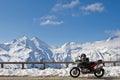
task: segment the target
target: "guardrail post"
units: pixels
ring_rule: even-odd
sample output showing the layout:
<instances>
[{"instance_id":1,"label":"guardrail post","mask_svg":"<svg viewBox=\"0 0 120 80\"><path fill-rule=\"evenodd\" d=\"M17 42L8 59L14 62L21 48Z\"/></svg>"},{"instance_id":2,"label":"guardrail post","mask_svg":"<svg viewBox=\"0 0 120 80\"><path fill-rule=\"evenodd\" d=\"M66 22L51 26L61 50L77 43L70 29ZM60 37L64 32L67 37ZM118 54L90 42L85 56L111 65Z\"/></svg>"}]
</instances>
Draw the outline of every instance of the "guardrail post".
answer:
<instances>
[{"instance_id":1,"label":"guardrail post","mask_svg":"<svg viewBox=\"0 0 120 80\"><path fill-rule=\"evenodd\" d=\"M1 68L4 68L4 64L2 62L1 64Z\"/></svg>"},{"instance_id":2,"label":"guardrail post","mask_svg":"<svg viewBox=\"0 0 120 80\"><path fill-rule=\"evenodd\" d=\"M67 68L69 64L67 62L66 64L66 68Z\"/></svg>"},{"instance_id":3,"label":"guardrail post","mask_svg":"<svg viewBox=\"0 0 120 80\"><path fill-rule=\"evenodd\" d=\"M22 63L22 69L24 69L24 63Z\"/></svg>"},{"instance_id":4,"label":"guardrail post","mask_svg":"<svg viewBox=\"0 0 120 80\"><path fill-rule=\"evenodd\" d=\"M45 69L46 68L46 64L44 62L43 64L43 69Z\"/></svg>"},{"instance_id":5,"label":"guardrail post","mask_svg":"<svg viewBox=\"0 0 120 80\"><path fill-rule=\"evenodd\" d=\"M116 66L116 62L113 62L113 66Z\"/></svg>"}]
</instances>

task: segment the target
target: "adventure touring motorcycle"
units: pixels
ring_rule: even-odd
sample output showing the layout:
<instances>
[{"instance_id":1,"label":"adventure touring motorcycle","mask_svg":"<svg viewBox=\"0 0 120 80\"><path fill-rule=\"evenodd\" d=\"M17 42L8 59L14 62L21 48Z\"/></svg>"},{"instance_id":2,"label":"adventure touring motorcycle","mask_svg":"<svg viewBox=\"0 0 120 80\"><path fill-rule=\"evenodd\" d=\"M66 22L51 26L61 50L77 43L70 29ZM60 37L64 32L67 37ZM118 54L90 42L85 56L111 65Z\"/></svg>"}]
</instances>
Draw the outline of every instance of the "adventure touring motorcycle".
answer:
<instances>
[{"instance_id":1,"label":"adventure touring motorcycle","mask_svg":"<svg viewBox=\"0 0 120 80\"><path fill-rule=\"evenodd\" d=\"M77 67L73 67L70 71L70 77L71 75L74 79L75 78L79 77L80 73L85 74L89 74L87 73L94 74L97 78L101 78L104 74L105 70L103 68L104 64L102 60L98 60L97 62L92 62L84 63L88 66L82 65L84 64L80 61L82 60L77 60L79 59L75 60L75 64L77 64Z\"/></svg>"}]
</instances>

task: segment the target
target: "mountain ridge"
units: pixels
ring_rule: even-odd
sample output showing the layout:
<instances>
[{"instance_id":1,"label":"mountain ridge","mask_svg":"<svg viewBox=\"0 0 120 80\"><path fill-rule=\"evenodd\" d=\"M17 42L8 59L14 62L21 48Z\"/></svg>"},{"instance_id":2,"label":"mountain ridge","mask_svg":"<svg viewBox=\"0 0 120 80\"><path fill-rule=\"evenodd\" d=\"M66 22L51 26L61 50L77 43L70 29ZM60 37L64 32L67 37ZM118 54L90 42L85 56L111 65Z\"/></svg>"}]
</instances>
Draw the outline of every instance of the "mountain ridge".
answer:
<instances>
[{"instance_id":1,"label":"mountain ridge","mask_svg":"<svg viewBox=\"0 0 120 80\"><path fill-rule=\"evenodd\" d=\"M120 61L119 56L120 58L120 37L115 37L111 39L112 38L106 40L96 41L91 43L91 42L86 43L82 44L79 44L75 42L69 42L62 45L61 47L57 48L51 48L48 44L43 41L42 42L39 38L35 37L31 39L25 36L24 36L19 39L16 40L16 39L10 42L2 44L0 44L0 62L55 62L65 62L74 61L76 57L82 55L80 54L84 53L89 57L91 61L95 61L99 59L101 59L107 61ZM41 67L43 66L39 65L35 64L37 65L26 65L26 67ZM48 65L48 67L56 67L53 65ZM14 67L10 65L9 65L6 65L6 67ZM18 65L14 65L15 68L16 67L21 67ZM62 65L58 65L58 67L60 66Z\"/></svg>"}]
</instances>

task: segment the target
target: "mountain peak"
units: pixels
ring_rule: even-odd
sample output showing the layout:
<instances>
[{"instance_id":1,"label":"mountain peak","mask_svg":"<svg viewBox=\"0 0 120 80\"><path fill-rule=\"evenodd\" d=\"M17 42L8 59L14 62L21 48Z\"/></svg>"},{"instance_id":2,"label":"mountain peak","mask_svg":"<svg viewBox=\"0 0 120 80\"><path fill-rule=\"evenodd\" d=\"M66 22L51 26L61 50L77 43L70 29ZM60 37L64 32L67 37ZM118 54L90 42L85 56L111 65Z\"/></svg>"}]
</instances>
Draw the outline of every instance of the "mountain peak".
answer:
<instances>
[{"instance_id":1,"label":"mountain peak","mask_svg":"<svg viewBox=\"0 0 120 80\"><path fill-rule=\"evenodd\" d=\"M68 42L63 45L64 46L68 46L77 44L74 42Z\"/></svg>"},{"instance_id":2,"label":"mountain peak","mask_svg":"<svg viewBox=\"0 0 120 80\"><path fill-rule=\"evenodd\" d=\"M33 40L39 41L41 40L37 37L34 37L30 40L34 41Z\"/></svg>"},{"instance_id":3,"label":"mountain peak","mask_svg":"<svg viewBox=\"0 0 120 80\"><path fill-rule=\"evenodd\" d=\"M25 36L22 36L23 39L27 39L28 37L24 35Z\"/></svg>"},{"instance_id":4,"label":"mountain peak","mask_svg":"<svg viewBox=\"0 0 120 80\"><path fill-rule=\"evenodd\" d=\"M38 46L45 47L49 47L49 45L44 42L37 37L35 37L31 39L32 42Z\"/></svg>"},{"instance_id":5,"label":"mountain peak","mask_svg":"<svg viewBox=\"0 0 120 80\"><path fill-rule=\"evenodd\" d=\"M22 41L27 40L29 38L26 36L21 37L19 40Z\"/></svg>"},{"instance_id":6,"label":"mountain peak","mask_svg":"<svg viewBox=\"0 0 120 80\"><path fill-rule=\"evenodd\" d=\"M114 36L110 37L106 40L109 41L113 40L119 38L120 38L120 36Z\"/></svg>"}]
</instances>

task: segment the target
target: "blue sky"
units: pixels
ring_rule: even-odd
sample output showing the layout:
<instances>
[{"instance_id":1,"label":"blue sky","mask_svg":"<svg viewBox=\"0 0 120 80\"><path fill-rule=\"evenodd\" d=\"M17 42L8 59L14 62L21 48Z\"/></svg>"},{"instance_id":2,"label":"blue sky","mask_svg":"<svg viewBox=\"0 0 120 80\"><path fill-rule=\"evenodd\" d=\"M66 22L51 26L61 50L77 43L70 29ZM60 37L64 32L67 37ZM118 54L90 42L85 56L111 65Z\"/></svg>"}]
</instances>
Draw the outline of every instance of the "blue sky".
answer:
<instances>
[{"instance_id":1,"label":"blue sky","mask_svg":"<svg viewBox=\"0 0 120 80\"><path fill-rule=\"evenodd\" d=\"M25 35L30 38L35 37L37 37L44 41L50 45L55 45L59 46L65 43L66 42L75 42L79 43L92 42L94 41L107 39L110 36L105 32L120 31L120 5L119 6L120 0L71 0L0 0L0 43L6 42L10 41L14 39L17 39Z\"/></svg>"}]
</instances>

